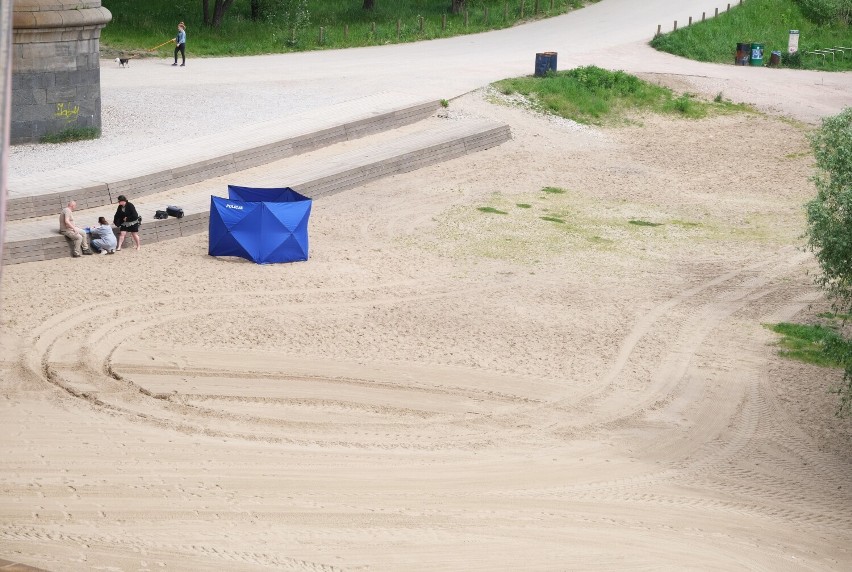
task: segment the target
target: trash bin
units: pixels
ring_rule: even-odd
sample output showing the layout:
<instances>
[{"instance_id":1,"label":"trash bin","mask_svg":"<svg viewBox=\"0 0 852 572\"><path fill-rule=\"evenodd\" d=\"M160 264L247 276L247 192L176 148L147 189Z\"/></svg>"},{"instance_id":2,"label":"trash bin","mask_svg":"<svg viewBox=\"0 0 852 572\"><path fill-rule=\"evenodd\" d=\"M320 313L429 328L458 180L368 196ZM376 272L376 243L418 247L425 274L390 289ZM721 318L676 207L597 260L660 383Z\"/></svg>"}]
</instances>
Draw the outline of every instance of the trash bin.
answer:
<instances>
[{"instance_id":1,"label":"trash bin","mask_svg":"<svg viewBox=\"0 0 852 572\"><path fill-rule=\"evenodd\" d=\"M776 67L780 66L782 54L781 51L772 51L769 62L769 67Z\"/></svg>"},{"instance_id":2,"label":"trash bin","mask_svg":"<svg viewBox=\"0 0 852 572\"><path fill-rule=\"evenodd\" d=\"M751 43L737 43L736 53L735 58L735 65L745 66L749 64L751 53Z\"/></svg>"},{"instance_id":3,"label":"trash bin","mask_svg":"<svg viewBox=\"0 0 852 572\"><path fill-rule=\"evenodd\" d=\"M750 66L762 66L763 64L764 44L760 43L752 43L751 45Z\"/></svg>"},{"instance_id":4,"label":"trash bin","mask_svg":"<svg viewBox=\"0 0 852 572\"><path fill-rule=\"evenodd\" d=\"M549 71L557 72L557 52L545 52L541 53L537 53L535 63L535 76L544 76Z\"/></svg>"}]
</instances>

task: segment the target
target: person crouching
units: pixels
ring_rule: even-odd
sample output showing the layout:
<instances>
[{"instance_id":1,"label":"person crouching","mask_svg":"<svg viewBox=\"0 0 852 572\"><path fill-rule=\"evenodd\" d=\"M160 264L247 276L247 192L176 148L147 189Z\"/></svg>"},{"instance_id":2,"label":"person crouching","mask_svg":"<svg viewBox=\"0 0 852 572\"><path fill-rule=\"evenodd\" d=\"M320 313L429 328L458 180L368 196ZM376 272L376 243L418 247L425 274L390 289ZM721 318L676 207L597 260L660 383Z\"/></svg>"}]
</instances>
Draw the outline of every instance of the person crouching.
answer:
<instances>
[{"instance_id":1,"label":"person crouching","mask_svg":"<svg viewBox=\"0 0 852 572\"><path fill-rule=\"evenodd\" d=\"M94 252L104 255L114 253L117 246L117 239L113 231L112 227L108 222L105 217L101 216L98 220L98 226L90 228L90 233L92 237L91 243L91 247Z\"/></svg>"}]
</instances>

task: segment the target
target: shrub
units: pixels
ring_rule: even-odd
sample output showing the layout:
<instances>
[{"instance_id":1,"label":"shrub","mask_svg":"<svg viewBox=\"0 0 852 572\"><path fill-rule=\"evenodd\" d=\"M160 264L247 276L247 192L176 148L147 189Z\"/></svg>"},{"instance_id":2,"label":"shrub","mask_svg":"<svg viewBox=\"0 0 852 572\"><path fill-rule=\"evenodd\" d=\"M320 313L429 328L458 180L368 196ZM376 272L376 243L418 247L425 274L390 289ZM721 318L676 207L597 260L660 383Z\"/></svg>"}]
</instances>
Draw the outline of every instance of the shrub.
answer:
<instances>
[{"instance_id":1,"label":"shrub","mask_svg":"<svg viewBox=\"0 0 852 572\"><path fill-rule=\"evenodd\" d=\"M848 313L852 308L852 218L852 106L836 116L824 119L820 128L810 137L818 171L813 180L817 189L817 196L807 203L807 247L815 253L821 271L815 280L832 298L834 311ZM841 395L841 412L848 412L852 406L852 359L846 362L844 382L838 391Z\"/></svg>"}]
</instances>

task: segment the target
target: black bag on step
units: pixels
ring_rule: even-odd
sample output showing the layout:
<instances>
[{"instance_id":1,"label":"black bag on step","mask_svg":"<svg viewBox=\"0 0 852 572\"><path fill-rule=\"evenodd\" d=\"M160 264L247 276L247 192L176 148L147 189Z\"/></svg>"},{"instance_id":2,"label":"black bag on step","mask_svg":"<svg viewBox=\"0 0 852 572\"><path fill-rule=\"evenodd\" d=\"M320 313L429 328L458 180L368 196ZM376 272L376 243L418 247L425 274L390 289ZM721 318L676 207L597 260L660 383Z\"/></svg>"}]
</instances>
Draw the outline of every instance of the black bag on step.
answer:
<instances>
[{"instance_id":1,"label":"black bag on step","mask_svg":"<svg viewBox=\"0 0 852 572\"><path fill-rule=\"evenodd\" d=\"M154 217L156 219L160 220L167 219L169 215L166 211L160 210L156 210Z\"/></svg>"},{"instance_id":2,"label":"black bag on step","mask_svg":"<svg viewBox=\"0 0 852 572\"><path fill-rule=\"evenodd\" d=\"M167 206L166 209L167 215L178 218L183 218L184 212L182 208L175 206Z\"/></svg>"}]
</instances>

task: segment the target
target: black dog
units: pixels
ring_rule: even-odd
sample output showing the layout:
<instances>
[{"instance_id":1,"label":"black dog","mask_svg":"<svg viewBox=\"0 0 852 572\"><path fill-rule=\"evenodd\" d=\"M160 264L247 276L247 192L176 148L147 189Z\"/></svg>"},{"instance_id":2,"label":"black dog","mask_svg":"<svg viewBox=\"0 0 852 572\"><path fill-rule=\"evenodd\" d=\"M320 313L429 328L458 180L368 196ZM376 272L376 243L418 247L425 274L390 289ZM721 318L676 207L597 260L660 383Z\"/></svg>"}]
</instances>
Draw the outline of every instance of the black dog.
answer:
<instances>
[{"instance_id":1,"label":"black dog","mask_svg":"<svg viewBox=\"0 0 852 572\"><path fill-rule=\"evenodd\" d=\"M130 58L117 58L116 57L115 62L120 64L120 67L128 67Z\"/></svg>"}]
</instances>

